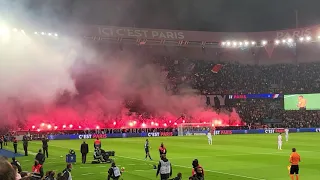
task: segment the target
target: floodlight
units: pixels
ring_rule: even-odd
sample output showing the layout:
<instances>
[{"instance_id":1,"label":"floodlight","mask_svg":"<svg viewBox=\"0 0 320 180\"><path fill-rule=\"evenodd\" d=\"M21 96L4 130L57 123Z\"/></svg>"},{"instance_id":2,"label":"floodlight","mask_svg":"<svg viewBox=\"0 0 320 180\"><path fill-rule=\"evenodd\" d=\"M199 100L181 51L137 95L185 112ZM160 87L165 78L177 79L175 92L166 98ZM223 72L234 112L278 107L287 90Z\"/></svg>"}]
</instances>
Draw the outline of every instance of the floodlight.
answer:
<instances>
[{"instance_id":1,"label":"floodlight","mask_svg":"<svg viewBox=\"0 0 320 180\"><path fill-rule=\"evenodd\" d=\"M53 34L49 33L48 32L48 36L51 36Z\"/></svg>"},{"instance_id":2,"label":"floodlight","mask_svg":"<svg viewBox=\"0 0 320 180\"><path fill-rule=\"evenodd\" d=\"M294 42L293 41L292 37L291 39L290 37L287 41L290 43Z\"/></svg>"},{"instance_id":3,"label":"floodlight","mask_svg":"<svg viewBox=\"0 0 320 180\"><path fill-rule=\"evenodd\" d=\"M284 39L283 38L282 43L286 43L286 40Z\"/></svg>"},{"instance_id":4,"label":"floodlight","mask_svg":"<svg viewBox=\"0 0 320 180\"><path fill-rule=\"evenodd\" d=\"M310 41L311 39L310 35L309 37L308 35L306 38L307 41Z\"/></svg>"},{"instance_id":5,"label":"floodlight","mask_svg":"<svg viewBox=\"0 0 320 180\"><path fill-rule=\"evenodd\" d=\"M221 42L221 45L224 46L225 46L226 43L225 42Z\"/></svg>"},{"instance_id":6,"label":"floodlight","mask_svg":"<svg viewBox=\"0 0 320 180\"><path fill-rule=\"evenodd\" d=\"M233 46L237 46L237 42L235 40L233 43Z\"/></svg>"},{"instance_id":7,"label":"floodlight","mask_svg":"<svg viewBox=\"0 0 320 180\"><path fill-rule=\"evenodd\" d=\"M239 42L239 46L242 46L244 44L241 42Z\"/></svg>"},{"instance_id":8,"label":"floodlight","mask_svg":"<svg viewBox=\"0 0 320 180\"><path fill-rule=\"evenodd\" d=\"M250 43L248 41L244 41L244 45L246 46Z\"/></svg>"},{"instance_id":9,"label":"floodlight","mask_svg":"<svg viewBox=\"0 0 320 180\"><path fill-rule=\"evenodd\" d=\"M251 44L254 45L257 43L254 41L252 41Z\"/></svg>"},{"instance_id":10,"label":"floodlight","mask_svg":"<svg viewBox=\"0 0 320 180\"><path fill-rule=\"evenodd\" d=\"M304 37L300 37L299 39L300 41L304 41Z\"/></svg>"},{"instance_id":11,"label":"floodlight","mask_svg":"<svg viewBox=\"0 0 320 180\"><path fill-rule=\"evenodd\" d=\"M41 32L41 35L45 35L45 32Z\"/></svg>"},{"instance_id":12,"label":"floodlight","mask_svg":"<svg viewBox=\"0 0 320 180\"><path fill-rule=\"evenodd\" d=\"M53 35L56 37L58 37L58 34L56 33Z\"/></svg>"},{"instance_id":13,"label":"floodlight","mask_svg":"<svg viewBox=\"0 0 320 180\"><path fill-rule=\"evenodd\" d=\"M267 43L266 39L265 41L264 39L262 42L262 45L266 45Z\"/></svg>"},{"instance_id":14,"label":"floodlight","mask_svg":"<svg viewBox=\"0 0 320 180\"><path fill-rule=\"evenodd\" d=\"M230 40L229 42L228 40L226 43L227 46L230 46L231 44Z\"/></svg>"},{"instance_id":15,"label":"floodlight","mask_svg":"<svg viewBox=\"0 0 320 180\"><path fill-rule=\"evenodd\" d=\"M4 37L9 35L10 33L9 34L9 29L4 27L2 29L0 26L0 37L3 36Z\"/></svg>"},{"instance_id":16,"label":"floodlight","mask_svg":"<svg viewBox=\"0 0 320 180\"><path fill-rule=\"evenodd\" d=\"M275 40L275 44L277 45L281 42L279 40Z\"/></svg>"}]
</instances>

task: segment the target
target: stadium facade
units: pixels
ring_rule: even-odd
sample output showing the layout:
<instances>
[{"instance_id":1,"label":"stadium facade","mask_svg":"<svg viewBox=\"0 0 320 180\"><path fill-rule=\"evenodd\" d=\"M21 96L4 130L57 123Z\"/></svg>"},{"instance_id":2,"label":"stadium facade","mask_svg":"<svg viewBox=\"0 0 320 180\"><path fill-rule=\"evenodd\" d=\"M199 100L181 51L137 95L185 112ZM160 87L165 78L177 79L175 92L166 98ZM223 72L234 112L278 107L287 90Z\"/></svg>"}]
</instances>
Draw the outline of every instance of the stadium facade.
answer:
<instances>
[{"instance_id":1,"label":"stadium facade","mask_svg":"<svg viewBox=\"0 0 320 180\"><path fill-rule=\"evenodd\" d=\"M93 25L72 25L66 29L64 33L73 36L82 36L88 44L95 42L110 44L116 43L123 48L130 45L130 49L135 48L144 48L148 49L152 48L152 51L147 51L156 55L166 55L177 58L205 59L220 62L235 62L249 64L265 64L288 63L304 63L317 61L316 57L319 55L319 45L316 43L319 41L320 25L317 25L303 28L274 31L260 32L236 32L232 33L226 32L212 32L190 31L176 30L154 29L148 29L124 27L117 27Z\"/></svg>"}]
</instances>

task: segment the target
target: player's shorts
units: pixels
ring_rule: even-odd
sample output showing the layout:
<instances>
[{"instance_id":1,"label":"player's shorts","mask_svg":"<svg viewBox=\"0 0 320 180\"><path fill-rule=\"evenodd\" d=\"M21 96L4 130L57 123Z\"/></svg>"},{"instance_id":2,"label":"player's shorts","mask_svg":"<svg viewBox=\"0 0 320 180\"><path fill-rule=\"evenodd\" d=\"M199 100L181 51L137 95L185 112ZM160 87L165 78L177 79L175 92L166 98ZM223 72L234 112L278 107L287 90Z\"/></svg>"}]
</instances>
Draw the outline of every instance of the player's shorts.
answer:
<instances>
[{"instance_id":1,"label":"player's shorts","mask_svg":"<svg viewBox=\"0 0 320 180\"><path fill-rule=\"evenodd\" d=\"M290 172L291 176L293 174L299 174L299 165L291 165Z\"/></svg>"},{"instance_id":2,"label":"player's shorts","mask_svg":"<svg viewBox=\"0 0 320 180\"><path fill-rule=\"evenodd\" d=\"M278 141L278 145L282 145L282 141Z\"/></svg>"},{"instance_id":3,"label":"player's shorts","mask_svg":"<svg viewBox=\"0 0 320 180\"><path fill-rule=\"evenodd\" d=\"M149 149L146 148L145 151L145 153L149 153Z\"/></svg>"}]
</instances>

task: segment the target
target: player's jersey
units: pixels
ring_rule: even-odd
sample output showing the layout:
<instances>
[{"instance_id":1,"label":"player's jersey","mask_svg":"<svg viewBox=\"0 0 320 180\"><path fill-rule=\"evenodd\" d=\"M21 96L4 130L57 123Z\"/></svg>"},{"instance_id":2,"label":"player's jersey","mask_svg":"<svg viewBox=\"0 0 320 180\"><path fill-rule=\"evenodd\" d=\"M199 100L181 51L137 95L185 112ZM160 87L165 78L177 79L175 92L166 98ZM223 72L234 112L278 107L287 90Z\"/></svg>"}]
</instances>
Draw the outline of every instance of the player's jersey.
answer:
<instances>
[{"instance_id":1,"label":"player's jersey","mask_svg":"<svg viewBox=\"0 0 320 180\"><path fill-rule=\"evenodd\" d=\"M278 142L282 142L282 136L280 134L278 137Z\"/></svg>"},{"instance_id":2,"label":"player's jersey","mask_svg":"<svg viewBox=\"0 0 320 180\"><path fill-rule=\"evenodd\" d=\"M209 140L212 139L212 134L209 132L207 135L207 137Z\"/></svg>"},{"instance_id":3,"label":"player's jersey","mask_svg":"<svg viewBox=\"0 0 320 180\"><path fill-rule=\"evenodd\" d=\"M289 131L289 129L285 129L285 134L288 135Z\"/></svg>"},{"instance_id":4,"label":"player's jersey","mask_svg":"<svg viewBox=\"0 0 320 180\"><path fill-rule=\"evenodd\" d=\"M150 145L149 147L149 142L147 142L149 141L145 142L144 149L147 151L149 151Z\"/></svg>"}]
</instances>

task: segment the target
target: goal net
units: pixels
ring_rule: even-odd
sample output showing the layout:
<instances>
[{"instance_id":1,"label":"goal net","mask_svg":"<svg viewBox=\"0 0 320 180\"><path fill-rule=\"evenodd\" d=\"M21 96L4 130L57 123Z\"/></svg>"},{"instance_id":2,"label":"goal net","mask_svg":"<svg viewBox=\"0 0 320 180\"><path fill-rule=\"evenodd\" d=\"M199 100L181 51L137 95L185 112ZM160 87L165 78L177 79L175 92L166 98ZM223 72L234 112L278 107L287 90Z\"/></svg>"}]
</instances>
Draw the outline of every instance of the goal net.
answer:
<instances>
[{"instance_id":1,"label":"goal net","mask_svg":"<svg viewBox=\"0 0 320 180\"><path fill-rule=\"evenodd\" d=\"M179 136L183 136L202 135L207 135L208 132L211 132L212 135L214 135L213 129L214 131L214 125L210 123L183 123L179 125L178 126L178 134Z\"/></svg>"}]
</instances>

